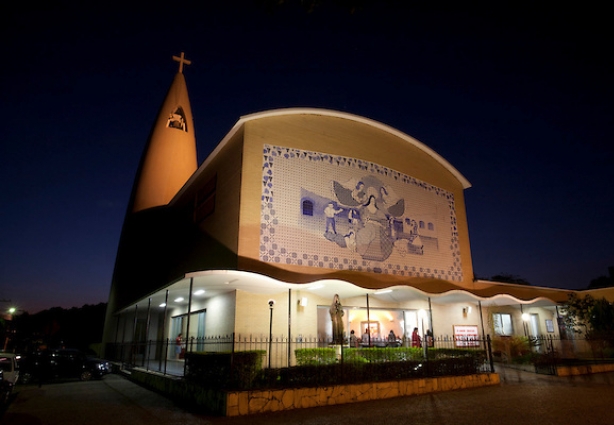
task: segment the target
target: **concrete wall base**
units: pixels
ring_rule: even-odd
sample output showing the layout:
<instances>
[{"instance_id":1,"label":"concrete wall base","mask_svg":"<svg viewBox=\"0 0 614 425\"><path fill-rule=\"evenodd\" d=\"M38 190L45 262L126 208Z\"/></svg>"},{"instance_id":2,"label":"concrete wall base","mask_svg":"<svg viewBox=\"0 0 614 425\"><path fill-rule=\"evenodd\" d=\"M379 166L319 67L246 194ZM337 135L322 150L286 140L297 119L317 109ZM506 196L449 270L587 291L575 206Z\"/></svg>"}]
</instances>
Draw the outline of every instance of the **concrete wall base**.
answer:
<instances>
[{"instance_id":1,"label":"concrete wall base","mask_svg":"<svg viewBox=\"0 0 614 425\"><path fill-rule=\"evenodd\" d=\"M295 409L342 404L397 397L480 387L500 384L500 379L497 373L462 376L443 377L407 380L313 388L228 392L226 402L226 416L240 416Z\"/></svg>"},{"instance_id":2,"label":"concrete wall base","mask_svg":"<svg viewBox=\"0 0 614 425\"><path fill-rule=\"evenodd\" d=\"M566 366L556 366L556 376L569 376L584 375L597 373L614 372L614 364L586 364L588 365Z\"/></svg>"}]
</instances>

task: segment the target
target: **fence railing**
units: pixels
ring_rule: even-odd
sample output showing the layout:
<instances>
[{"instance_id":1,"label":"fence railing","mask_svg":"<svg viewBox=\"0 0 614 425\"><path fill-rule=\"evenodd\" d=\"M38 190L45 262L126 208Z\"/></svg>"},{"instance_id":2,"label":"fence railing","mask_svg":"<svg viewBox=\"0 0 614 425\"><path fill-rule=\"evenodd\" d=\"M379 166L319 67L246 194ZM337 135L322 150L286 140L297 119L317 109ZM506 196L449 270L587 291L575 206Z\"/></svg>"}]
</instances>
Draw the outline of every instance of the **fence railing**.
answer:
<instances>
[{"instance_id":1,"label":"fence railing","mask_svg":"<svg viewBox=\"0 0 614 425\"><path fill-rule=\"evenodd\" d=\"M480 364L476 365L477 371L485 373L494 372L493 358L490 339L456 338L448 336L432 337L425 340L423 345L412 347L411 340L397 340L391 341L373 338L369 341L358 341L352 348L347 340L343 345L334 345L331 339L302 336L290 339L284 336L274 337L237 334L233 335L195 338L190 338L178 344L173 339L155 340L109 344L106 348L105 355L108 360L119 362L126 367L136 367L171 375L181 376L185 375L185 353L205 352L212 353L230 353L242 351L259 351L264 352L262 368L286 368L297 366L297 350L334 347L338 350L337 361L342 363L348 359L355 359L360 350L367 362L377 361L373 359L386 359L385 350L389 350L391 359L399 357L395 349L412 348L414 357L425 361L434 360L443 356L453 358L464 352L481 351ZM375 353L369 354L368 350L375 350Z\"/></svg>"},{"instance_id":2,"label":"fence railing","mask_svg":"<svg viewBox=\"0 0 614 425\"><path fill-rule=\"evenodd\" d=\"M493 358L495 362L510 365L523 365L537 372L555 374L557 365L586 363L593 364L597 363L610 362L614 363L614 339L601 339L587 338L581 335L577 335L573 338L563 338L551 336L498 336L492 339Z\"/></svg>"}]
</instances>

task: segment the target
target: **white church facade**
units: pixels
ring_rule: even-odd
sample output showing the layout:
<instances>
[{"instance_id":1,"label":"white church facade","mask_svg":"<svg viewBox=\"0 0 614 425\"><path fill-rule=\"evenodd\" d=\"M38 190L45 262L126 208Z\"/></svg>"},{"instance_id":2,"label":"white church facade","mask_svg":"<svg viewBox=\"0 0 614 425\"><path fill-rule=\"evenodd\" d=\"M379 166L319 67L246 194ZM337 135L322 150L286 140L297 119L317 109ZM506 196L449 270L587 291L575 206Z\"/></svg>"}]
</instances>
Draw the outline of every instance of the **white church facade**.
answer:
<instances>
[{"instance_id":1,"label":"white church facade","mask_svg":"<svg viewBox=\"0 0 614 425\"><path fill-rule=\"evenodd\" d=\"M368 328L371 345L392 332L405 344L416 327L423 338L428 329L436 336L482 338L488 335L560 336L560 307L567 300L568 290L509 284L474 279L464 194L470 184L459 171L425 144L385 124L343 112L309 108L296 108L266 111L241 117L203 164L197 166L193 119L184 76L181 67L167 94L144 153L135 182L120 241L110 295L104 335L105 346L146 343L137 355L155 363L173 357L173 340L181 333L183 348L203 349L202 341L230 336L235 340L278 338L291 344L305 340L331 341L332 329L328 308L337 293L343 307L343 333L362 336ZM292 354L273 357L271 366L292 366ZM176 58L182 66L186 61L183 56Z\"/></svg>"}]
</instances>

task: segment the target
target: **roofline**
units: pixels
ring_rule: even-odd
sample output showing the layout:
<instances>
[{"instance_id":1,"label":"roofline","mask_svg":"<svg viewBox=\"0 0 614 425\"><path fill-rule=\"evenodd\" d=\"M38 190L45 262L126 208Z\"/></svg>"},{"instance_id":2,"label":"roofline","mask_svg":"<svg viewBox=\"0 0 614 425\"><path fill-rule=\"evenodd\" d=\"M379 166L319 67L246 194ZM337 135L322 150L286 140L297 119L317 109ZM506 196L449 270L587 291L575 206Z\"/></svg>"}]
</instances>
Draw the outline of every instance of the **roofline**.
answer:
<instances>
[{"instance_id":1,"label":"roofline","mask_svg":"<svg viewBox=\"0 0 614 425\"><path fill-rule=\"evenodd\" d=\"M433 158L443 166L462 184L463 189L471 188L471 184L461 173L446 160L436 152L423 143L412 137L392 127L377 121L367 118L349 113L332 110L316 108L297 107L295 108L286 108L269 110L241 116L240 118L222 140L188 181L193 180L217 155L228 142L245 123L264 118L287 115L317 115L333 117L345 119L365 124L391 134L404 140L427 154ZM188 186L187 182L184 188Z\"/></svg>"}]
</instances>

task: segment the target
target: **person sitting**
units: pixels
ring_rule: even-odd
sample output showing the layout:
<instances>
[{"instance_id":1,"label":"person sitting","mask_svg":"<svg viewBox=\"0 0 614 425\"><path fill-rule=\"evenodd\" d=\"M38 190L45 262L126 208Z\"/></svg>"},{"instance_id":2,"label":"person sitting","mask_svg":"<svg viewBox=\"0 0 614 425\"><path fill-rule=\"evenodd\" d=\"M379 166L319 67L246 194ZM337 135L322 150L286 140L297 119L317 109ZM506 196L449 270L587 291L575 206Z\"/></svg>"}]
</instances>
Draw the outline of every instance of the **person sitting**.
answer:
<instances>
[{"instance_id":1,"label":"person sitting","mask_svg":"<svg viewBox=\"0 0 614 425\"><path fill-rule=\"evenodd\" d=\"M353 329L352 331L351 329L349 341L349 345L351 348L355 348L358 347L358 339Z\"/></svg>"},{"instance_id":2,"label":"person sitting","mask_svg":"<svg viewBox=\"0 0 614 425\"><path fill-rule=\"evenodd\" d=\"M394 330L390 330L388 337L388 342L396 342L397 340L397 338L393 331Z\"/></svg>"},{"instance_id":3,"label":"person sitting","mask_svg":"<svg viewBox=\"0 0 614 425\"><path fill-rule=\"evenodd\" d=\"M370 339L368 327L363 334L361 338L361 342L363 345L367 345L370 343Z\"/></svg>"}]
</instances>

